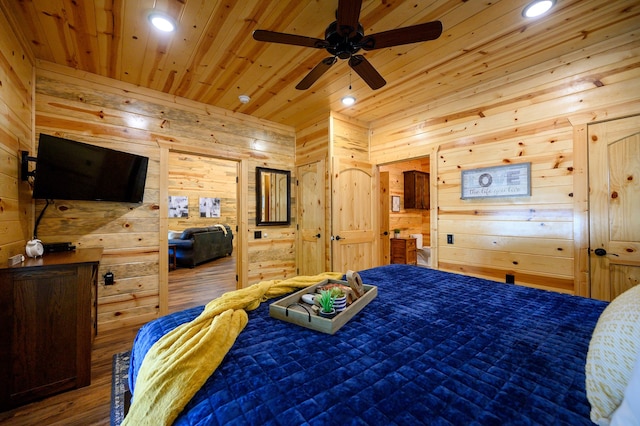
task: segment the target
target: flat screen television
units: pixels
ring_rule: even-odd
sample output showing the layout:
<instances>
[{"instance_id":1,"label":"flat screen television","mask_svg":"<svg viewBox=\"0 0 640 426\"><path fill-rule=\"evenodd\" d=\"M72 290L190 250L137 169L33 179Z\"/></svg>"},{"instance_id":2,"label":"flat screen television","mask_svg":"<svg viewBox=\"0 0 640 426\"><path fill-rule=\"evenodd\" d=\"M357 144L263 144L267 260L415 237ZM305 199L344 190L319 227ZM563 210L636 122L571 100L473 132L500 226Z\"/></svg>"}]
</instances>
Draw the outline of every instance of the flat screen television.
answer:
<instances>
[{"instance_id":1,"label":"flat screen television","mask_svg":"<svg viewBox=\"0 0 640 426\"><path fill-rule=\"evenodd\" d=\"M45 134L40 134L34 179L33 198L40 199L82 200L142 203L149 158L133 154L78 142Z\"/></svg>"}]
</instances>

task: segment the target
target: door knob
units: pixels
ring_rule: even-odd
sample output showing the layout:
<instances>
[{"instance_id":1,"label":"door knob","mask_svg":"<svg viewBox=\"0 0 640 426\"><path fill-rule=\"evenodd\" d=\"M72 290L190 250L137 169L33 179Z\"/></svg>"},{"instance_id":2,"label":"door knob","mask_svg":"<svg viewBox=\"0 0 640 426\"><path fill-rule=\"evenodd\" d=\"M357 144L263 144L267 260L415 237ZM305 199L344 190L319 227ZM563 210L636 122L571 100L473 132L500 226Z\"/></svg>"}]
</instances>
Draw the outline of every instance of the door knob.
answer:
<instances>
[{"instance_id":1,"label":"door knob","mask_svg":"<svg viewBox=\"0 0 640 426\"><path fill-rule=\"evenodd\" d=\"M338 241L342 239L344 239L338 235L338 236L335 237L335 240L339 240Z\"/></svg>"},{"instance_id":2,"label":"door knob","mask_svg":"<svg viewBox=\"0 0 640 426\"><path fill-rule=\"evenodd\" d=\"M321 235L319 232L316 236L316 238L320 238L321 236Z\"/></svg>"},{"instance_id":3,"label":"door knob","mask_svg":"<svg viewBox=\"0 0 640 426\"><path fill-rule=\"evenodd\" d=\"M384 231L383 235L387 236L388 234L389 236L389 232L388 231Z\"/></svg>"},{"instance_id":4,"label":"door knob","mask_svg":"<svg viewBox=\"0 0 640 426\"><path fill-rule=\"evenodd\" d=\"M594 253L598 256L603 256L607 254L607 252L606 250L602 248L597 248L599 249L595 249Z\"/></svg>"}]
</instances>

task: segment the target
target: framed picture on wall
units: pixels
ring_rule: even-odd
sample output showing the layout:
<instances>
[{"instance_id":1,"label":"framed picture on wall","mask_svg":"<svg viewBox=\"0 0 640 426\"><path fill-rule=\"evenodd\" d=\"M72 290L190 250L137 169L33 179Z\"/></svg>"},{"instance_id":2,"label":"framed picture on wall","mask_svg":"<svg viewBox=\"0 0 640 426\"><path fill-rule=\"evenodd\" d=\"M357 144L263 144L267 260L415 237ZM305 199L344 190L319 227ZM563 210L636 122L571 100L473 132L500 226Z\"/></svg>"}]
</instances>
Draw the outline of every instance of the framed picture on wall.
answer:
<instances>
[{"instance_id":1,"label":"framed picture on wall","mask_svg":"<svg viewBox=\"0 0 640 426\"><path fill-rule=\"evenodd\" d=\"M187 196L169 196L168 204L169 204L168 212L169 218L187 218L189 209L188 205L189 205Z\"/></svg>"},{"instance_id":2,"label":"framed picture on wall","mask_svg":"<svg viewBox=\"0 0 640 426\"><path fill-rule=\"evenodd\" d=\"M465 170L461 170L461 199L486 198L510 197L525 196L531 196L531 162L515 164Z\"/></svg>"},{"instance_id":3,"label":"framed picture on wall","mask_svg":"<svg viewBox=\"0 0 640 426\"><path fill-rule=\"evenodd\" d=\"M399 212L400 210L400 197L398 196L393 196L391 197L392 203L391 208L392 212Z\"/></svg>"},{"instance_id":4,"label":"framed picture on wall","mask_svg":"<svg viewBox=\"0 0 640 426\"><path fill-rule=\"evenodd\" d=\"M201 197L199 200L199 210L201 218L217 218L221 217L220 208L220 198Z\"/></svg>"}]
</instances>

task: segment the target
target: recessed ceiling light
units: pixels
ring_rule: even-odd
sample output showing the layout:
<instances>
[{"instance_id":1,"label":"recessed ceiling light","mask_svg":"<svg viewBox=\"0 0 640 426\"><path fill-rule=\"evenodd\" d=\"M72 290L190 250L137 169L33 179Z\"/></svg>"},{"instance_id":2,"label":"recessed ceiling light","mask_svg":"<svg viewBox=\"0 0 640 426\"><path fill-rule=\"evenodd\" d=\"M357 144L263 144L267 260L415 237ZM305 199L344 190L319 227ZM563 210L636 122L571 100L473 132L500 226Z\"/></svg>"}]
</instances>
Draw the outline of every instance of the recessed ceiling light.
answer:
<instances>
[{"instance_id":1,"label":"recessed ceiling light","mask_svg":"<svg viewBox=\"0 0 640 426\"><path fill-rule=\"evenodd\" d=\"M247 104L250 100L250 96L246 95L239 95L239 101L243 104Z\"/></svg>"},{"instance_id":2,"label":"recessed ceiling light","mask_svg":"<svg viewBox=\"0 0 640 426\"><path fill-rule=\"evenodd\" d=\"M523 10L522 15L527 18L533 18L538 17L544 14L550 10L555 4L555 0L535 0L527 5Z\"/></svg>"},{"instance_id":3,"label":"recessed ceiling light","mask_svg":"<svg viewBox=\"0 0 640 426\"><path fill-rule=\"evenodd\" d=\"M355 97L349 95L342 98L341 101L345 106L349 106L353 105L356 101Z\"/></svg>"},{"instance_id":4,"label":"recessed ceiling light","mask_svg":"<svg viewBox=\"0 0 640 426\"><path fill-rule=\"evenodd\" d=\"M148 18L152 25L156 28L164 32L173 32L176 28L176 24L174 20L169 16L159 12L153 12L149 14Z\"/></svg>"}]
</instances>

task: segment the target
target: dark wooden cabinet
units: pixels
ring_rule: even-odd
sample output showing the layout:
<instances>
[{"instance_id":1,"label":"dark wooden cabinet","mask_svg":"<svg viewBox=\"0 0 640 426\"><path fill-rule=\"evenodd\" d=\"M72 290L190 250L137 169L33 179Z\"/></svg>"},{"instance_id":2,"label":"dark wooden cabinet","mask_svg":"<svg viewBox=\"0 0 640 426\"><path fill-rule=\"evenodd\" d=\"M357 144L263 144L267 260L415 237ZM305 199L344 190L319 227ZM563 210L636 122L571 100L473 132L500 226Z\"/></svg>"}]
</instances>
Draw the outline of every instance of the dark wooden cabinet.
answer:
<instances>
[{"instance_id":1,"label":"dark wooden cabinet","mask_svg":"<svg viewBox=\"0 0 640 426\"><path fill-rule=\"evenodd\" d=\"M392 264L406 264L417 265L416 238L392 238L390 246L390 260Z\"/></svg>"},{"instance_id":2,"label":"dark wooden cabinet","mask_svg":"<svg viewBox=\"0 0 640 426\"><path fill-rule=\"evenodd\" d=\"M19 265L0 269L0 380L0 411L5 410L58 392L89 385L91 377L91 348L93 339L97 331L97 294L98 268L102 253L101 247L61 253L50 253L41 258L27 260Z\"/></svg>"},{"instance_id":3,"label":"dark wooden cabinet","mask_svg":"<svg viewBox=\"0 0 640 426\"><path fill-rule=\"evenodd\" d=\"M418 171L404 171L404 209L430 209L429 183L429 173Z\"/></svg>"}]
</instances>

